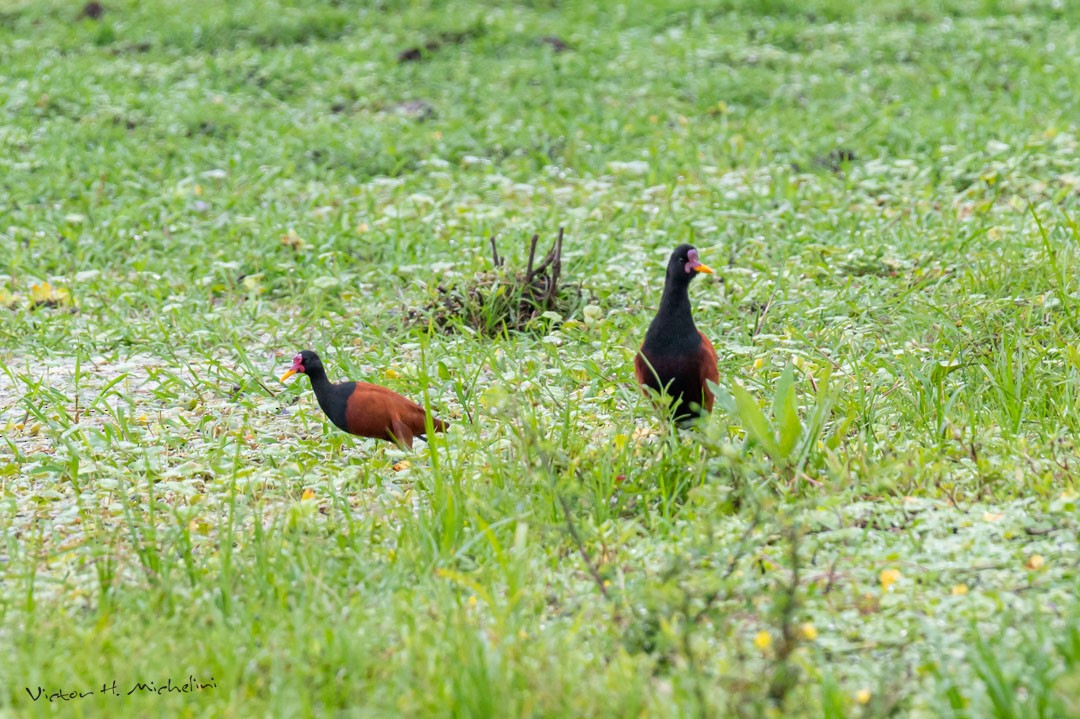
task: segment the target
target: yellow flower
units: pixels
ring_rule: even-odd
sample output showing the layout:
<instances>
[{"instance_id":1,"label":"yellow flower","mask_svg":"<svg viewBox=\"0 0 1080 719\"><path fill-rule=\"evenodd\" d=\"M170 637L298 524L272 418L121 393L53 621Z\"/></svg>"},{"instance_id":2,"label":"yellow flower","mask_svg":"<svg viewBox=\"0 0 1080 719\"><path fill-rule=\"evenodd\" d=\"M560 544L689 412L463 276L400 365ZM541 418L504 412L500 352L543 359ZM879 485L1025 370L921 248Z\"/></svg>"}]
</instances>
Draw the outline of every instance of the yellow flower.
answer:
<instances>
[{"instance_id":1,"label":"yellow flower","mask_svg":"<svg viewBox=\"0 0 1080 719\"><path fill-rule=\"evenodd\" d=\"M1030 570L1040 570L1045 564L1045 560L1040 554L1036 554L1029 557L1025 566Z\"/></svg>"},{"instance_id":2,"label":"yellow flower","mask_svg":"<svg viewBox=\"0 0 1080 719\"><path fill-rule=\"evenodd\" d=\"M803 638L809 641L814 641L818 636L818 632L815 626L809 622L805 622L799 627Z\"/></svg>"},{"instance_id":3,"label":"yellow flower","mask_svg":"<svg viewBox=\"0 0 1080 719\"><path fill-rule=\"evenodd\" d=\"M301 501L306 501L315 498L315 494L314 490L310 488L306 488L302 494Z\"/></svg>"},{"instance_id":4,"label":"yellow flower","mask_svg":"<svg viewBox=\"0 0 1080 719\"><path fill-rule=\"evenodd\" d=\"M882 571L880 574L880 582L883 590L888 591L892 585L896 583L902 576L899 570L890 568Z\"/></svg>"},{"instance_id":5,"label":"yellow flower","mask_svg":"<svg viewBox=\"0 0 1080 719\"><path fill-rule=\"evenodd\" d=\"M256 273L258 274L249 275L243 278L242 282L245 289L248 293L259 294L265 292L265 288L262 286L260 281L263 276L263 273Z\"/></svg>"},{"instance_id":6,"label":"yellow flower","mask_svg":"<svg viewBox=\"0 0 1080 719\"><path fill-rule=\"evenodd\" d=\"M962 596L967 594L969 590L968 585L961 583L956 585L952 588L951 593L954 596Z\"/></svg>"},{"instance_id":7,"label":"yellow flower","mask_svg":"<svg viewBox=\"0 0 1080 719\"><path fill-rule=\"evenodd\" d=\"M388 379L396 379L400 377L400 373L392 368L387 368L384 372L385 377Z\"/></svg>"},{"instance_id":8,"label":"yellow flower","mask_svg":"<svg viewBox=\"0 0 1080 719\"><path fill-rule=\"evenodd\" d=\"M282 245L291 249L299 251L304 248L304 241L294 229L289 229L286 234L282 235L280 241Z\"/></svg>"},{"instance_id":9,"label":"yellow flower","mask_svg":"<svg viewBox=\"0 0 1080 719\"><path fill-rule=\"evenodd\" d=\"M35 307L42 306L51 307L70 306L72 302L70 294L67 289L60 287L53 287L48 281L43 283L31 285L31 305Z\"/></svg>"},{"instance_id":10,"label":"yellow flower","mask_svg":"<svg viewBox=\"0 0 1080 719\"><path fill-rule=\"evenodd\" d=\"M871 692L867 689L864 688L857 691L854 698L857 703L863 705L867 704L871 698Z\"/></svg>"},{"instance_id":11,"label":"yellow flower","mask_svg":"<svg viewBox=\"0 0 1080 719\"><path fill-rule=\"evenodd\" d=\"M772 640L771 636L768 631L762 630L757 633L754 638L754 644L759 650L764 651L768 649L771 646Z\"/></svg>"},{"instance_id":12,"label":"yellow flower","mask_svg":"<svg viewBox=\"0 0 1080 719\"><path fill-rule=\"evenodd\" d=\"M468 603L470 607L474 607L476 606L478 601L475 595L471 595L468 600Z\"/></svg>"}]
</instances>

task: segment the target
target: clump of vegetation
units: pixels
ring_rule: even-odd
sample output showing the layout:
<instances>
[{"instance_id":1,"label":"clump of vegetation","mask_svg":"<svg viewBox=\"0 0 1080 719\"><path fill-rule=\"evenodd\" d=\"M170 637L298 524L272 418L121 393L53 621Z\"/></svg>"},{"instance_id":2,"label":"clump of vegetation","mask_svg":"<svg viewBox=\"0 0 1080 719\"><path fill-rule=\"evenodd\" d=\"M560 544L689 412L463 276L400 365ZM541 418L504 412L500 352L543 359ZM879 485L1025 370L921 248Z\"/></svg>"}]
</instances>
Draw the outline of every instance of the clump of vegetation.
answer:
<instances>
[{"instance_id":1,"label":"clump of vegetation","mask_svg":"<svg viewBox=\"0 0 1080 719\"><path fill-rule=\"evenodd\" d=\"M523 273L506 266L505 257L499 253L495 235L490 238L493 267L491 271L477 273L467 281L455 284L439 284L435 290L437 296L421 308L409 310L407 315L415 323L434 326L444 332L454 332L467 328L486 336L499 336L509 331L526 332L543 329L547 324L542 319L570 315L583 303L580 285L563 283L560 287L564 230L561 226L551 248L540 262L536 264L536 250L540 235L536 234L531 237L527 265Z\"/></svg>"}]
</instances>

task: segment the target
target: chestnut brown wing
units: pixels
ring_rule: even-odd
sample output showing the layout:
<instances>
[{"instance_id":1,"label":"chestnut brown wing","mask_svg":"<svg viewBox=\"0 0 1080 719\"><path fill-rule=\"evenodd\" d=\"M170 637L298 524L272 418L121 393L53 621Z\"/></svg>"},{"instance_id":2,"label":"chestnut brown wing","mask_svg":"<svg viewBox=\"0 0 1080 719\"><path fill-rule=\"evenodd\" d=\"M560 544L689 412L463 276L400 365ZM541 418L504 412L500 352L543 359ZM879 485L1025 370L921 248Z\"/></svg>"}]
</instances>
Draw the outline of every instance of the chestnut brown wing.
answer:
<instances>
[{"instance_id":1,"label":"chestnut brown wing","mask_svg":"<svg viewBox=\"0 0 1080 719\"><path fill-rule=\"evenodd\" d=\"M708 381L719 384L718 359L716 351L710 340L699 330L702 341L700 367L700 385L702 389L705 409L711 413L714 401L714 395L708 385Z\"/></svg>"},{"instance_id":2,"label":"chestnut brown wing","mask_svg":"<svg viewBox=\"0 0 1080 719\"><path fill-rule=\"evenodd\" d=\"M413 444L414 434L411 426L406 422L399 418L394 418L391 423L390 432L393 438L400 446L411 449Z\"/></svg>"},{"instance_id":3,"label":"chestnut brown wing","mask_svg":"<svg viewBox=\"0 0 1080 719\"><path fill-rule=\"evenodd\" d=\"M643 390L649 385L649 379L652 378L652 372L643 354L643 349L634 355L634 371L637 382L641 385Z\"/></svg>"},{"instance_id":4,"label":"chestnut brown wing","mask_svg":"<svg viewBox=\"0 0 1080 719\"><path fill-rule=\"evenodd\" d=\"M358 382L348 401L346 409L346 421L349 433L361 436L395 442L411 449L413 438L417 435L423 435L426 431L424 408L415 402L387 388L374 384ZM433 418L433 427L438 431L445 429L444 421Z\"/></svg>"}]
</instances>

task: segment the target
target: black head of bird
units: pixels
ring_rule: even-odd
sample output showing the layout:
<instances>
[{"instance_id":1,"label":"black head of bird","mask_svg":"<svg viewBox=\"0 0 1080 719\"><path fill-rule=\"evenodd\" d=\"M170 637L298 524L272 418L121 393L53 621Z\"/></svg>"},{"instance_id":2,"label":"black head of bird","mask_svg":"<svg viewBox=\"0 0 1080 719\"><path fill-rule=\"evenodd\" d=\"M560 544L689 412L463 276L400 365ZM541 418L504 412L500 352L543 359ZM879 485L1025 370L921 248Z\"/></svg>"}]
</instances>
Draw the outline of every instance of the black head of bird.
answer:
<instances>
[{"instance_id":1,"label":"black head of bird","mask_svg":"<svg viewBox=\"0 0 1080 719\"><path fill-rule=\"evenodd\" d=\"M666 273L666 284L673 283L677 285L689 285L690 281L700 273L714 274L713 269L702 263L699 258L698 250L690 244L682 244L675 249L670 256Z\"/></svg>"},{"instance_id":2,"label":"black head of bird","mask_svg":"<svg viewBox=\"0 0 1080 719\"><path fill-rule=\"evenodd\" d=\"M296 374L307 374L310 376L321 375L325 375L325 370L318 354L311 350L303 350L294 356L291 367L281 378L281 382Z\"/></svg>"}]
</instances>

